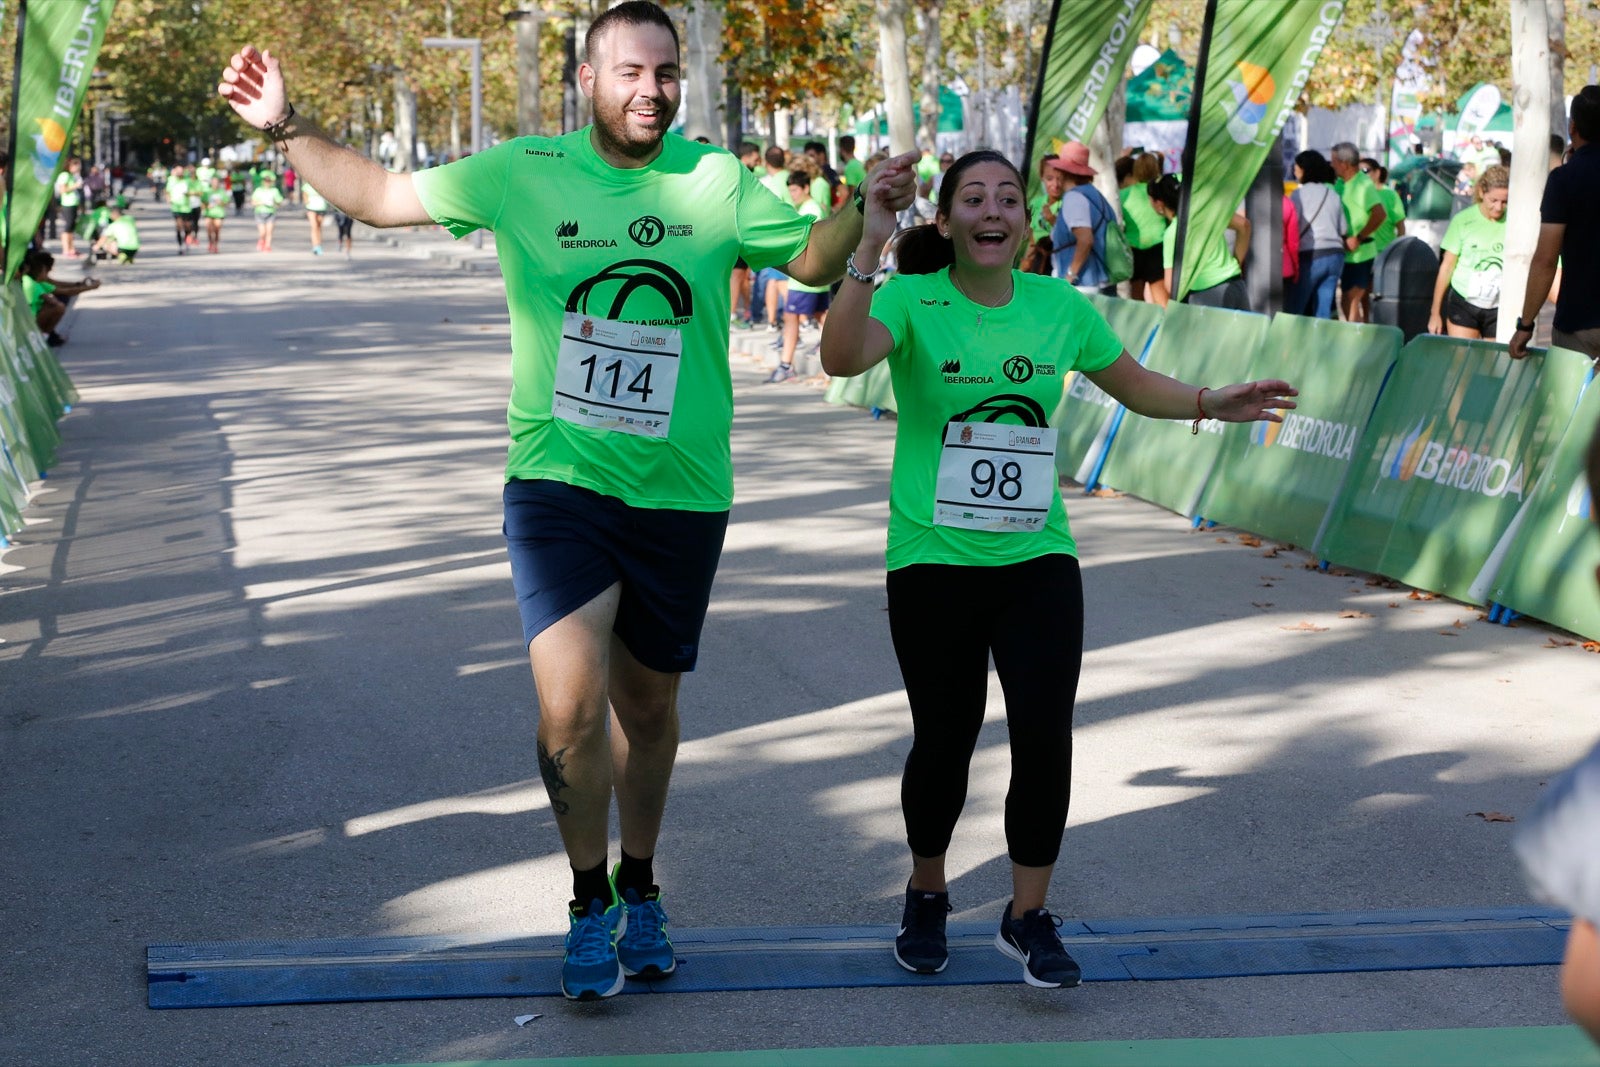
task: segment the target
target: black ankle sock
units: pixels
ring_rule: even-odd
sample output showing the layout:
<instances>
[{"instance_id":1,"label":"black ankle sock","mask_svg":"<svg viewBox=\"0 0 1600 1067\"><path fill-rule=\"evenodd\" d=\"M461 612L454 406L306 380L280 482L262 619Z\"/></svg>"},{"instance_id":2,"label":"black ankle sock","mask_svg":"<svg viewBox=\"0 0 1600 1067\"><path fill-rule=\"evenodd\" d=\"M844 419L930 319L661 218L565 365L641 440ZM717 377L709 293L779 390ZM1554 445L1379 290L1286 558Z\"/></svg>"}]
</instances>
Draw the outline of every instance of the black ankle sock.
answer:
<instances>
[{"instance_id":1,"label":"black ankle sock","mask_svg":"<svg viewBox=\"0 0 1600 1067\"><path fill-rule=\"evenodd\" d=\"M653 873L653 856L640 859L631 856L624 850L621 854L621 860L617 870L616 885L619 895L629 888L636 890L642 899L655 888Z\"/></svg>"},{"instance_id":2,"label":"black ankle sock","mask_svg":"<svg viewBox=\"0 0 1600 1067\"><path fill-rule=\"evenodd\" d=\"M589 870L573 869L574 898L580 910L586 910L592 900L598 899L608 906L612 900L612 894L604 859L601 864Z\"/></svg>"}]
</instances>

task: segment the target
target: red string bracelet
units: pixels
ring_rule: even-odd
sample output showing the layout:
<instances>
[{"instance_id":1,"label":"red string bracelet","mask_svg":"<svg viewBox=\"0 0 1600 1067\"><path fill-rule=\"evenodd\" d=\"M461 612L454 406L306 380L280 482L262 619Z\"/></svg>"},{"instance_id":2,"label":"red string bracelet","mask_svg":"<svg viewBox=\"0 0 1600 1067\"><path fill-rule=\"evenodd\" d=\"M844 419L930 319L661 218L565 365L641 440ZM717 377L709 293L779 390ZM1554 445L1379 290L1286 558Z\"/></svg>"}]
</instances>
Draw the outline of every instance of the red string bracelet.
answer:
<instances>
[{"instance_id":1,"label":"red string bracelet","mask_svg":"<svg viewBox=\"0 0 1600 1067\"><path fill-rule=\"evenodd\" d=\"M1209 391L1208 387L1201 387L1197 393L1196 402L1197 416L1193 421L1191 427L1191 434L1196 435L1199 433L1200 423L1208 417L1204 411L1201 402L1204 393Z\"/></svg>"}]
</instances>

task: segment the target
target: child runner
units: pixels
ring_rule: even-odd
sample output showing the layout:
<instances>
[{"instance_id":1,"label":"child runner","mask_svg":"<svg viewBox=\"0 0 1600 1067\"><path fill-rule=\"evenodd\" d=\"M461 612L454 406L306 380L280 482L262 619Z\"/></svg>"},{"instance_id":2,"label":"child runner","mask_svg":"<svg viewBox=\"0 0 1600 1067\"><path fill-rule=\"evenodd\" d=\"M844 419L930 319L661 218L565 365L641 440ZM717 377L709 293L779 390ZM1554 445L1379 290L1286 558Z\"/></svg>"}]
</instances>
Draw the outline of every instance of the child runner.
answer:
<instances>
[{"instance_id":1,"label":"child runner","mask_svg":"<svg viewBox=\"0 0 1600 1067\"><path fill-rule=\"evenodd\" d=\"M1004 692L1012 766L1004 820L1014 893L1000 917L996 948L1020 963L1027 984L1047 988L1078 985L1081 970L1063 946L1045 901L1068 811L1072 745L1071 722L1083 640L1081 577L1054 464L1055 430L1047 425L1069 371L1078 370L1137 413L1154 418L1282 421L1273 409L1294 408L1295 389L1277 380L1198 389L1141 367L1085 298L1064 281L1012 269L1031 230L1023 177L1002 154L980 150L961 157L943 177L934 224L911 228L898 244L898 272L873 294L882 249L897 224L878 196L869 196L864 230L822 333L822 363L828 374L856 376L887 357L899 407L887 547L889 624L909 703L914 735L900 791L912 866L895 956L901 966L918 973L938 973L947 964L945 855L965 799L970 762L984 718L990 654Z\"/></svg>"},{"instance_id":2,"label":"child runner","mask_svg":"<svg viewBox=\"0 0 1600 1067\"><path fill-rule=\"evenodd\" d=\"M826 315L830 294L828 286L810 286L791 279L788 283L785 301L780 362L766 380L767 384L780 383L796 377L793 363L802 317L806 317L815 325L820 325ZM797 169L790 173L786 187L790 201L801 216L819 220L823 214L812 193L813 182L809 174Z\"/></svg>"},{"instance_id":3,"label":"child runner","mask_svg":"<svg viewBox=\"0 0 1600 1067\"><path fill-rule=\"evenodd\" d=\"M204 212L209 252L214 254L220 252L220 237L223 222L226 217L231 195L222 176L218 175L211 178L205 199Z\"/></svg>"},{"instance_id":4,"label":"child runner","mask_svg":"<svg viewBox=\"0 0 1600 1067\"><path fill-rule=\"evenodd\" d=\"M285 201L282 192L277 188L275 175L269 170L260 175L258 184L251 198L258 229L258 251L270 252L277 208Z\"/></svg>"}]
</instances>

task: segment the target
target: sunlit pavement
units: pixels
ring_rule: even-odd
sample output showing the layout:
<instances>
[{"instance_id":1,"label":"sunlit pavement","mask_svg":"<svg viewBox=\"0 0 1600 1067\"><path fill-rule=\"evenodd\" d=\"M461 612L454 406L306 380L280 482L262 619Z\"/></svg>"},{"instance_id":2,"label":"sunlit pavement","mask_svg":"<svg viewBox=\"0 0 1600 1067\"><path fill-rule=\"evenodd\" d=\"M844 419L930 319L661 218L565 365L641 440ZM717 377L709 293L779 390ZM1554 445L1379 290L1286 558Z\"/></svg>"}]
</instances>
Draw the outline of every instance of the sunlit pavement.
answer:
<instances>
[{"instance_id":1,"label":"sunlit pavement","mask_svg":"<svg viewBox=\"0 0 1600 1067\"><path fill-rule=\"evenodd\" d=\"M488 999L154 1012L144 1006L143 947L155 942L561 931L567 871L531 754L535 708L498 527L509 341L499 277L426 257L444 245L434 233L397 248L362 236L352 257L310 255L304 221L286 212L273 254L257 254L249 218L226 221L223 254L175 256L168 214L145 193L137 203L145 249L136 267L96 266L107 283L74 313L62 358L83 399L63 423L63 450L0 577L0 796L7 860L0 868L4 1063L373 1063L790 1048L1195 1039L1563 1024L1552 967L1093 984L1059 993L1013 985L638 996L581 1008L553 999ZM1537 624L1490 626L1471 608L1308 568L1305 555L1206 530L1131 499L1069 497L1089 598L1088 650L1078 704L1073 808L1052 903L1065 916L1191 915L1496 906L1528 900L1506 843L1517 818L1596 735L1600 658ZM737 498L698 670L683 683L683 745L657 868L673 923L686 927L892 924L907 875L897 788L910 730L884 618L882 547L894 422L824 404L817 388L758 385L770 363L735 357ZM951 858L956 921L991 920L1009 896L1001 818L1008 756L996 685ZM951 626L994 604L951 604Z\"/></svg>"}]
</instances>

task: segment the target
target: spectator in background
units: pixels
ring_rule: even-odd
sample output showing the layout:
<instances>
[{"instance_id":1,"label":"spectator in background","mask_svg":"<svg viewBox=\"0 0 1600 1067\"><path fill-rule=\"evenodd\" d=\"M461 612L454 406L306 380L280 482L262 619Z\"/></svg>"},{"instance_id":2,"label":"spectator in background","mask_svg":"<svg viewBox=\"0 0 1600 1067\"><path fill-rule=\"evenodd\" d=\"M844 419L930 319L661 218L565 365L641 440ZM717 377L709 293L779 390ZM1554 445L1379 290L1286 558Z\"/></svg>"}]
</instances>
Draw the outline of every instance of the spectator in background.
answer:
<instances>
[{"instance_id":1,"label":"spectator in background","mask_svg":"<svg viewBox=\"0 0 1600 1067\"><path fill-rule=\"evenodd\" d=\"M1374 159L1364 158L1360 162L1361 169L1374 183L1386 213L1385 221L1373 235L1378 256L1397 239L1405 234L1405 210L1399 193L1388 184L1389 170Z\"/></svg>"},{"instance_id":2,"label":"spectator in background","mask_svg":"<svg viewBox=\"0 0 1600 1067\"><path fill-rule=\"evenodd\" d=\"M1234 252L1229 251L1224 234L1220 234L1206 242L1195 241L1193 234L1186 236L1182 276L1191 280L1190 290L1182 302L1196 305L1243 311L1248 310L1248 295L1243 279L1243 265L1249 250L1251 226L1245 215L1234 213L1226 228L1236 234ZM1165 175L1147 186L1148 194L1157 211L1167 220L1175 219L1180 201L1180 183L1175 175ZM1176 259L1176 228L1169 225L1163 238L1164 281L1169 293L1175 293L1172 274Z\"/></svg>"},{"instance_id":3,"label":"spectator in background","mask_svg":"<svg viewBox=\"0 0 1600 1067\"><path fill-rule=\"evenodd\" d=\"M778 267L766 267L757 271L752 281L752 318L757 307L761 309L768 330L775 332L780 328L782 302L786 294L787 276ZM774 145L767 148L763 160L766 172L758 181L784 203L790 203L787 189L788 169L788 153L781 147Z\"/></svg>"},{"instance_id":4,"label":"spectator in background","mask_svg":"<svg viewBox=\"0 0 1600 1067\"><path fill-rule=\"evenodd\" d=\"M1561 988L1564 1005L1570 1016L1600 1044L1600 744L1576 765L1551 782L1529 819L1519 827L1512 842L1534 895L1569 911L1573 915L1561 971ZM1592 499L1600 500L1600 433L1590 443L1587 460L1587 486Z\"/></svg>"},{"instance_id":5,"label":"spectator in background","mask_svg":"<svg viewBox=\"0 0 1600 1067\"><path fill-rule=\"evenodd\" d=\"M939 200L939 194L945 175L949 171L955 160L953 153L946 151L940 154L938 170L930 180L929 198L935 201Z\"/></svg>"},{"instance_id":6,"label":"spectator in background","mask_svg":"<svg viewBox=\"0 0 1600 1067\"><path fill-rule=\"evenodd\" d=\"M1312 149L1296 155L1293 167L1298 186L1291 196L1299 222L1299 267L1295 283L1286 289L1284 310L1289 313L1330 319L1334 318L1338 282L1344 266L1346 218L1340 198L1334 188L1337 176L1324 156Z\"/></svg>"},{"instance_id":7,"label":"spectator in background","mask_svg":"<svg viewBox=\"0 0 1600 1067\"><path fill-rule=\"evenodd\" d=\"M823 218L828 217L834 210L836 196L840 190L840 183L837 174L828 163L826 143L814 140L806 143L803 149L803 161L798 157L794 162L794 168L807 170L811 183L809 193L810 199L817 204Z\"/></svg>"},{"instance_id":8,"label":"spectator in background","mask_svg":"<svg viewBox=\"0 0 1600 1067\"><path fill-rule=\"evenodd\" d=\"M1499 314L1509 181L1509 171L1503 166L1487 167L1474 189L1476 203L1453 217L1441 242L1441 259L1434 292L1428 327L1430 333L1448 332L1448 336L1469 339L1494 338Z\"/></svg>"},{"instance_id":9,"label":"spectator in background","mask_svg":"<svg viewBox=\"0 0 1600 1067\"><path fill-rule=\"evenodd\" d=\"M123 265L132 264L140 246L140 242L135 218L121 203L111 206L111 221L99 239L95 242L94 250L116 258Z\"/></svg>"},{"instance_id":10,"label":"spectator in background","mask_svg":"<svg viewBox=\"0 0 1600 1067\"><path fill-rule=\"evenodd\" d=\"M81 175L82 161L75 157L68 159L65 167L56 177L54 183L55 198L61 208L61 221L60 236L63 257L70 259L78 256L75 246L77 224L85 183Z\"/></svg>"},{"instance_id":11,"label":"spectator in background","mask_svg":"<svg viewBox=\"0 0 1600 1067\"><path fill-rule=\"evenodd\" d=\"M21 270L23 290L38 327L46 336L47 343L54 348L66 343L66 339L55 331L68 309L66 301L81 293L94 290L100 286L98 279L90 278L78 283L63 282L48 276L55 263L54 257L42 250L34 250L25 254Z\"/></svg>"},{"instance_id":12,"label":"spectator in background","mask_svg":"<svg viewBox=\"0 0 1600 1067\"><path fill-rule=\"evenodd\" d=\"M1084 143L1073 141L1064 146L1050 165L1063 175L1066 187L1057 219L1052 229L1051 238L1055 251L1055 274L1083 292L1115 295L1115 287L1109 284L1109 275L1105 262L1105 227L1118 224L1115 213L1107 200L1091 183L1097 171L1088 165L1089 151Z\"/></svg>"},{"instance_id":13,"label":"spectator in background","mask_svg":"<svg viewBox=\"0 0 1600 1067\"><path fill-rule=\"evenodd\" d=\"M1600 361L1600 303L1594 296L1600 289L1600 203L1594 192L1600 188L1600 150L1595 145L1600 136L1600 85L1588 85L1572 98L1569 120L1570 160L1548 174L1541 205L1541 227L1526 287L1521 314L1509 345L1512 358L1525 357L1537 315L1555 280L1558 258L1562 269L1562 282L1556 305L1552 340L1555 345L1582 352Z\"/></svg>"},{"instance_id":14,"label":"spectator in background","mask_svg":"<svg viewBox=\"0 0 1600 1067\"><path fill-rule=\"evenodd\" d=\"M842 171L842 178L847 187L853 191L866 177L866 168L862 162L855 157L856 140L854 136L846 134L838 138L838 148Z\"/></svg>"},{"instance_id":15,"label":"spectator in background","mask_svg":"<svg viewBox=\"0 0 1600 1067\"><path fill-rule=\"evenodd\" d=\"M1386 218L1386 212L1373 182L1359 167L1360 157L1354 143L1342 142L1332 148L1331 165L1340 182L1338 189L1345 211L1347 228L1345 261L1341 276L1341 310L1346 321L1365 322L1367 301L1372 285L1373 266L1377 253L1374 235Z\"/></svg>"},{"instance_id":16,"label":"spectator in background","mask_svg":"<svg viewBox=\"0 0 1600 1067\"><path fill-rule=\"evenodd\" d=\"M829 304L830 286L815 286L789 278L786 289L780 362L766 380L766 384L782 383L798 376L793 364L802 318L813 328L819 327L825 318ZM801 216L821 220L820 208L811 195L813 181L806 170L796 168L789 176L787 187L790 201Z\"/></svg>"},{"instance_id":17,"label":"spectator in background","mask_svg":"<svg viewBox=\"0 0 1600 1067\"><path fill-rule=\"evenodd\" d=\"M1131 294L1134 300L1146 300L1165 308L1170 296L1166 284L1162 258L1163 239L1168 226L1167 220L1154 207L1147 190L1148 184L1162 178L1162 159L1157 153L1143 152L1130 157L1121 157L1115 162L1125 231L1133 256L1134 269L1130 280Z\"/></svg>"},{"instance_id":18,"label":"spectator in background","mask_svg":"<svg viewBox=\"0 0 1600 1067\"><path fill-rule=\"evenodd\" d=\"M1299 218L1291 196L1285 192L1282 199L1283 234L1282 243L1282 275L1284 282L1284 289L1286 294L1298 278L1299 266Z\"/></svg>"}]
</instances>

